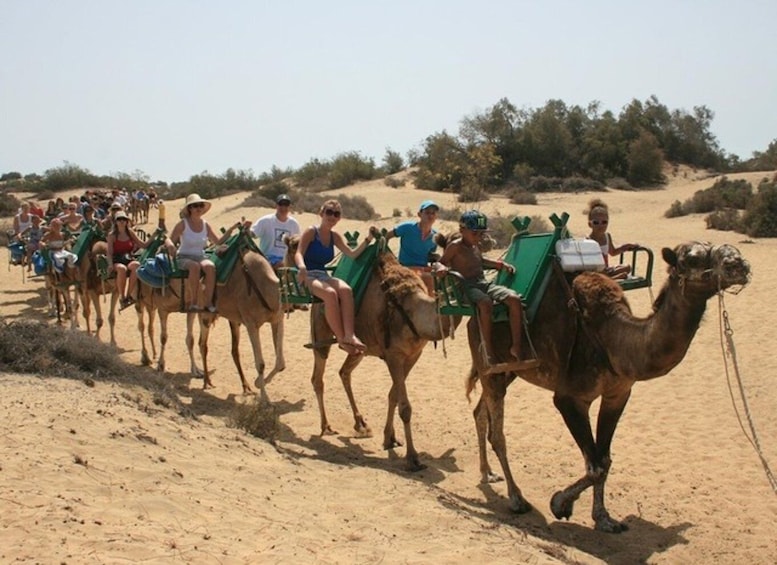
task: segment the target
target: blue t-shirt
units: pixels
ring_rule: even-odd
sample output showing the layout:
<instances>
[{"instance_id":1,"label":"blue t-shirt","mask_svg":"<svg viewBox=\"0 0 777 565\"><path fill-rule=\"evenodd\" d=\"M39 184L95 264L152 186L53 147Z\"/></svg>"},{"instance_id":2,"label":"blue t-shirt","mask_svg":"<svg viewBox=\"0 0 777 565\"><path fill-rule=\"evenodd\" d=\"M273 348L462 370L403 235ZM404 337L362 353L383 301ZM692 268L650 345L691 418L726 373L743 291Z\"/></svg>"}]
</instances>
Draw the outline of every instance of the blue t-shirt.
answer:
<instances>
[{"instance_id":1,"label":"blue t-shirt","mask_svg":"<svg viewBox=\"0 0 777 565\"><path fill-rule=\"evenodd\" d=\"M307 271L318 270L324 270L326 265L334 259L334 235L330 234L331 237L329 246L324 246L319 237L319 228L315 228L315 236L308 246L303 257Z\"/></svg>"},{"instance_id":2,"label":"blue t-shirt","mask_svg":"<svg viewBox=\"0 0 777 565\"><path fill-rule=\"evenodd\" d=\"M438 247L434 241L434 235L438 232L432 229L430 234L426 238L422 238L420 223L416 221L408 221L397 225L394 229L396 236L400 238L400 242L399 263L405 266L418 267L427 266L429 253Z\"/></svg>"}]
</instances>

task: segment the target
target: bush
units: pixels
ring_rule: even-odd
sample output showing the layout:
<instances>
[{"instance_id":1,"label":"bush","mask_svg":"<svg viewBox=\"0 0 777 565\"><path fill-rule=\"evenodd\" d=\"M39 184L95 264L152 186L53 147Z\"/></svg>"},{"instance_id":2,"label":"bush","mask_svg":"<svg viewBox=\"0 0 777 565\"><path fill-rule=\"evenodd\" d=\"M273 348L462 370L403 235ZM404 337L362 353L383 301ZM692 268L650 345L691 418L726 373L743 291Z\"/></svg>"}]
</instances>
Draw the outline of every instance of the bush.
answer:
<instances>
[{"instance_id":1,"label":"bush","mask_svg":"<svg viewBox=\"0 0 777 565\"><path fill-rule=\"evenodd\" d=\"M406 179L399 179L395 177L387 176L384 180L384 184L392 188L397 188L402 187L406 185Z\"/></svg>"},{"instance_id":2,"label":"bush","mask_svg":"<svg viewBox=\"0 0 777 565\"><path fill-rule=\"evenodd\" d=\"M373 159L369 158L364 158L357 152L351 152L339 155L333 160L328 182L328 187L332 189L338 188L350 185L358 181L370 180L376 177L376 168Z\"/></svg>"},{"instance_id":3,"label":"bush","mask_svg":"<svg viewBox=\"0 0 777 565\"><path fill-rule=\"evenodd\" d=\"M669 218L680 217L688 214L685 212L681 203L679 200L675 200L670 207L664 214L665 218Z\"/></svg>"},{"instance_id":4,"label":"bush","mask_svg":"<svg viewBox=\"0 0 777 565\"><path fill-rule=\"evenodd\" d=\"M247 404L236 404L232 413L227 419L227 425L231 427L241 429L256 437L266 440L273 444L278 434L279 426L279 417L278 410L272 404L265 402L258 398L254 398L252 402Z\"/></svg>"},{"instance_id":5,"label":"bush","mask_svg":"<svg viewBox=\"0 0 777 565\"><path fill-rule=\"evenodd\" d=\"M759 186L758 192L751 201L744 215L742 223L745 233L752 237L777 237L777 181L773 182L762 182Z\"/></svg>"},{"instance_id":6,"label":"bush","mask_svg":"<svg viewBox=\"0 0 777 565\"><path fill-rule=\"evenodd\" d=\"M742 228L740 215L738 211L733 209L728 209L724 210L718 210L709 215L705 218L705 222L708 229L712 229L724 231L734 231L741 232Z\"/></svg>"},{"instance_id":7,"label":"bush","mask_svg":"<svg viewBox=\"0 0 777 565\"><path fill-rule=\"evenodd\" d=\"M0 216L15 216L18 212L21 202L15 195L6 193L0 193Z\"/></svg>"},{"instance_id":8,"label":"bush","mask_svg":"<svg viewBox=\"0 0 777 565\"><path fill-rule=\"evenodd\" d=\"M517 189L512 192L509 196L510 202L514 204L525 205L537 205L537 200L536 195L528 191L521 189Z\"/></svg>"}]
</instances>

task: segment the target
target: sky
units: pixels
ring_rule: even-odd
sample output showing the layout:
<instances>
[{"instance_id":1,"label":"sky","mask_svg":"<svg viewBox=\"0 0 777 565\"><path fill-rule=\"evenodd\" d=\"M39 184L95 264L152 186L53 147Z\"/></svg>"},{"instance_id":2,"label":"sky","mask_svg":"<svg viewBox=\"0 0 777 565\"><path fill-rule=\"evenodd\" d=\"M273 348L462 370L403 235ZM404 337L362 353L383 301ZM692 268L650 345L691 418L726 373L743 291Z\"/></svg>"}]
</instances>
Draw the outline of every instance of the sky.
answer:
<instances>
[{"instance_id":1,"label":"sky","mask_svg":"<svg viewBox=\"0 0 777 565\"><path fill-rule=\"evenodd\" d=\"M457 133L462 119L484 112L505 97L518 108L537 109L552 99L584 107L595 101L616 115L634 99L644 101L654 94L668 109L689 111L702 104L715 113L711 128L721 148L745 160L777 138L777 58L774 46L775 0L636 1L414 0L0 0L0 172L38 173L70 163L98 175L126 174L173 183L204 172L219 176L231 168L260 174L273 168L298 168L314 158L326 160L353 150L381 164L388 148L404 156L436 132Z\"/></svg>"}]
</instances>

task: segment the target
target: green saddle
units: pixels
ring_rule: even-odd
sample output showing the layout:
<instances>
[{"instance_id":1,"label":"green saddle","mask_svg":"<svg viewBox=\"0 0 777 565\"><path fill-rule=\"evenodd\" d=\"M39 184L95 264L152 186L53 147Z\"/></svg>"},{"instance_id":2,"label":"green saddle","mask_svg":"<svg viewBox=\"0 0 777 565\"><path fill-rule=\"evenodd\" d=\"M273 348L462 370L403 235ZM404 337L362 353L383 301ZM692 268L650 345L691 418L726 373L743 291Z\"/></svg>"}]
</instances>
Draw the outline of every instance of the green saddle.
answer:
<instances>
[{"instance_id":1,"label":"green saddle","mask_svg":"<svg viewBox=\"0 0 777 565\"><path fill-rule=\"evenodd\" d=\"M224 251L220 254L214 249L206 251L206 257L212 261L216 267L216 283L223 286L228 280L233 271L239 257L244 249L256 252L261 253L258 247L251 237L249 232L241 227L237 234L230 237L221 247Z\"/></svg>"}]
</instances>

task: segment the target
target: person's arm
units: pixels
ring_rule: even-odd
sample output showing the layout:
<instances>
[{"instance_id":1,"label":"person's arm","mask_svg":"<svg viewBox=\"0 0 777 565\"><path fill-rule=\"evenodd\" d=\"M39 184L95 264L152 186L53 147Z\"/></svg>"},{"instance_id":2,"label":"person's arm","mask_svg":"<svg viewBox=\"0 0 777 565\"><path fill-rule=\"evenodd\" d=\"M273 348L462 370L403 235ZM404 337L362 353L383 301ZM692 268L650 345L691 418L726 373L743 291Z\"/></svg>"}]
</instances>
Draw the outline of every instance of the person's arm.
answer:
<instances>
[{"instance_id":1,"label":"person's arm","mask_svg":"<svg viewBox=\"0 0 777 565\"><path fill-rule=\"evenodd\" d=\"M483 257L482 262L484 268L494 269L498 271L505 270L511 274L515 274L515 267L512 265L501 260L494 260Z\"/></svg>"},{"instance_id":2,"label":"person's arm","mask_svg":"<svg viewBox=\"0 0 777 565\"><path fill-rule=\"evenodd\" d=\"M607 236L609 239L609 254L612 256L617 256L625 252L633 250L640 246L636 244L628 243L629 244L624 244L620 247L616 247L613 240L611 236L608 231Z\"/></svg>"},{"instance_id":3,"label":"person's arm","mask_svg":"<svg viewBox=\"0 0 777 565\"><path fill-rule=\"evenodd\" d=\"M147 248L150 243L151 243L151 239L147 239L146 241L141 240L138 236L131 228L128 232L135 248Z\"/></svg>"},{"instance_id":4,"label":"person's arm","mask_svg":"<svg viewBox=\"0 0 777 565\"><path fill-rule=\"evenodd\" d=\"M298 279L303 283L307 278L307 270L304 261L304 256L308 247L312 240L315 232L314 228L309 228L302 233L294 258L294 263L298 270Z\"/></svg>"},{"instance_id":5,"label":"person's arm","mask_svg":"<svg viewBox=\"0 0 777 565\"><path fill-rule=\"evenodd\" d=\"M114 251L113 253L114 243L115 237L113 233L112 233L107 236L106 240L107 246L107 251L106 258L107 262L108 272L112 271L114 267L113 263Z\"/></svg>"},{"instance_id":6,"label":"person's arm","mask_svg":"<svg viewBox=\"0 0 777 565\"><path fill-rule=\"evenodd\" d=\"M340 233L332 231L332 235L334 239L335 246L344 254L353 259L357 258L367 247L371 243L373 238L369 231L367 235L356 248L349 247Z\"/></svg>"},{"instance_id":7,"label":"person's arm","mask_svg":"<svg viewBox=\"0 0 777 565\"><path fill-rule=\"evenodd\" d=\"M445 276L451 268L451 267L459 248L458 242L451 242L445 247L444 251L437 264L434 274L438 276Z\"/></svg>"}]
</instances>

